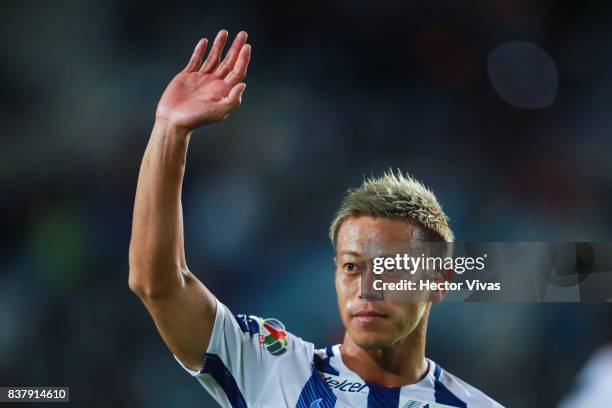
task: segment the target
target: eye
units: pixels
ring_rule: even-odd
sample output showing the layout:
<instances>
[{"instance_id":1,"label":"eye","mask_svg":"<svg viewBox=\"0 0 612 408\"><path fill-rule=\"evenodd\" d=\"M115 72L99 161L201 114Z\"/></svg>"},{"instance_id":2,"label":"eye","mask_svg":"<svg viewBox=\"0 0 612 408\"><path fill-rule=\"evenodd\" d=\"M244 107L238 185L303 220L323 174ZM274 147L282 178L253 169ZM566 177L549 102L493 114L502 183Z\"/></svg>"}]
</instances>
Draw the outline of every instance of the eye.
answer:
<instances>
[{"instance_id":1,"label":"eye","mask_svg":"<svg viewBox=\"0 0 612 408\"><path fill-rule=\"evenodd\" d=\"M343 264L343 269L346 273L351 274L357 273L358 271L358 267L356 263L348 262Z\"/></svg>"}]
</instances>

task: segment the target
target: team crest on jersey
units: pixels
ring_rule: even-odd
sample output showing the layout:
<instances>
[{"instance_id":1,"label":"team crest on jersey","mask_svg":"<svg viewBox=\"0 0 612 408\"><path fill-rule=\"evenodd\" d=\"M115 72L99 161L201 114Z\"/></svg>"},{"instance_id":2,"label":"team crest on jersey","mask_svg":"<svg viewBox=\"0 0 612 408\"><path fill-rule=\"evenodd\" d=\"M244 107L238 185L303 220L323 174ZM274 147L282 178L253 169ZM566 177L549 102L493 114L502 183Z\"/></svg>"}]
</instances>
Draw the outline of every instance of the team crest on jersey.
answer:
<instances>
[{"instance_id":1,"label":"team crest on jersey","mask_svg":"<svg viewBox=\"0 0 612 408\"><path fill-rule=\"evenodd\" d=\"M287 335L283 323L276 319L272 318L260 319L259 324L259 342L262 348L265 348L268 353L274 356L280 356L286 352L288 344Z\"/></svg>"}]
</instances>

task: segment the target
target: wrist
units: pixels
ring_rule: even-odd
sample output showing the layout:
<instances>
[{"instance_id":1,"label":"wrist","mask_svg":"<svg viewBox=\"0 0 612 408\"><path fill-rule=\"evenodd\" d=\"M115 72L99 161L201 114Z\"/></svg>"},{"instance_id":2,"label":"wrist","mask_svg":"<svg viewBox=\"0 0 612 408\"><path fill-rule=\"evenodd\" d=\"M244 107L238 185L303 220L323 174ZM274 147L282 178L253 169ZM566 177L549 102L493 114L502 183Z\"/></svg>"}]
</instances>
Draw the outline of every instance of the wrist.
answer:
<instances>
[{"instance_id":1,"label":"wrist","mask_svg":"<svg viewBox=\"0 0 612 408\"><path fill-rule=\"evenodd\" d=\"M156 116L154 124L154 130L161 133L167 137L182 139L188 139L192 131L192 130L180 125L170 119L157 117Z\"/></svg>"},{"instance_id":2,"label":"wrist","mask_svg":"<svg viewBox=\"0 0 612 408\"><path fill-rule=\"evenodd\" d=\"M156 118L150 138L147 147L147 151L150 157L161 157L164 165L170 172L178 171L177 175L182 175L186 161L186 156L190 139L191 131L182 127L177 126L170 121L163 119Z\"/></svg>"}]
</instances>

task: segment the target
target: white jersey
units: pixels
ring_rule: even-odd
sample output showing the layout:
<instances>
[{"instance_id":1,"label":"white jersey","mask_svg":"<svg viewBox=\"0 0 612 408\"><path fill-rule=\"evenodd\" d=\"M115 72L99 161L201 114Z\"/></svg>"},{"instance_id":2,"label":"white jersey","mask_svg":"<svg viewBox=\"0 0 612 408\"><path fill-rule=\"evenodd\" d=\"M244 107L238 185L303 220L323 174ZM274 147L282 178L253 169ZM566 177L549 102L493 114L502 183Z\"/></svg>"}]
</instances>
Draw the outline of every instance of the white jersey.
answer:
<instances>
[{"instance_id":1,"label":"white jersey","mask_svg":"<svg viewBox=\"0 0 612 408\"><path fill-rule=\"evenodd\" d=\"M576 389L559 405L559 408L598 407L604 407L609 406L612 399L612 345L608 345L597 351L589 360L578 376L578 381Z\"/></svg>"},{"instance_id":2,"label":"white jersey","mask_svg":"<svg viewBox=\"0 0 612 408\"><path fill-rule=\"evenodd\" d=\"M447 372L434 362L428 359L429 367L427 375L417 383L400 387L385 387L365 381L343 364L338 345L316 350L314 345L285 331L284 326L277 319L264 319L253 316L233 315L225 305L218 301L213 332L207 352L204 357L202 371L189 370L179 361L186 370L197 379L222 407L243 408L249 407L257 408L424 408L462 407L477 408L502 407L483 393Z\"/></svg>"}]
</instances>

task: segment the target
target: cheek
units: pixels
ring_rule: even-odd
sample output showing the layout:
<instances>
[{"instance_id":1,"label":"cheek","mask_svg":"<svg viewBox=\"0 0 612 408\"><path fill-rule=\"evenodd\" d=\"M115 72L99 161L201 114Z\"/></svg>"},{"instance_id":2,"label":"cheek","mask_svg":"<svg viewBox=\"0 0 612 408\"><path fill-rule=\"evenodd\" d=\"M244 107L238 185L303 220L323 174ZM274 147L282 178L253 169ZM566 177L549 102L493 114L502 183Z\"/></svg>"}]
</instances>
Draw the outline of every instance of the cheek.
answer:
<instances>
[{"instance_id":1,"label":"cheek","mask_svg":"<svg viewBox=\"0 0 612 408\"><path fill-rule=\"evenodd\" d=\"M345 301L347 297L347 287L346 283L341 274L337 272L336 274L335 281L335 285L337 294L338 302L340 306L341 310L344 309L345 305Z\"/></svg>"},{"instance_id":2,"label":"cheek","mask_svg":"<svg viewBox=\"0 0 612 408\"><path fill-rule=\"evenodd\" d=\"M425 308L425 304L420 302L416 303L407 304L401 311L400 321L399 323L406 329L410 331L417 325L423 316Z\"/></svg>"},{"instance_id":3,"label":"cheek","mask_svg":"<svg viewBox=\"0 0 612 408\"><path fill-rule=\"evenodd\" d=\"M351 308L353 303L358 299L359 289L359 279L356 279L340 272L336 272L335 283L338 301L341 312Z\"/></svg>"},{"instance_id":4,"label":"cheek","mask_svg":"<svg viewBox=\"0 0 612 408\"><path fill-rule=\"evenodd\" d=\"M345 328L348 323L346 310L347 311L348 306L346 300L347 296L346 295L346 289L340 277L336 273L335 284L337 296L337 300L340 318L345 326Z\"/></svg>"}]
</instances>

